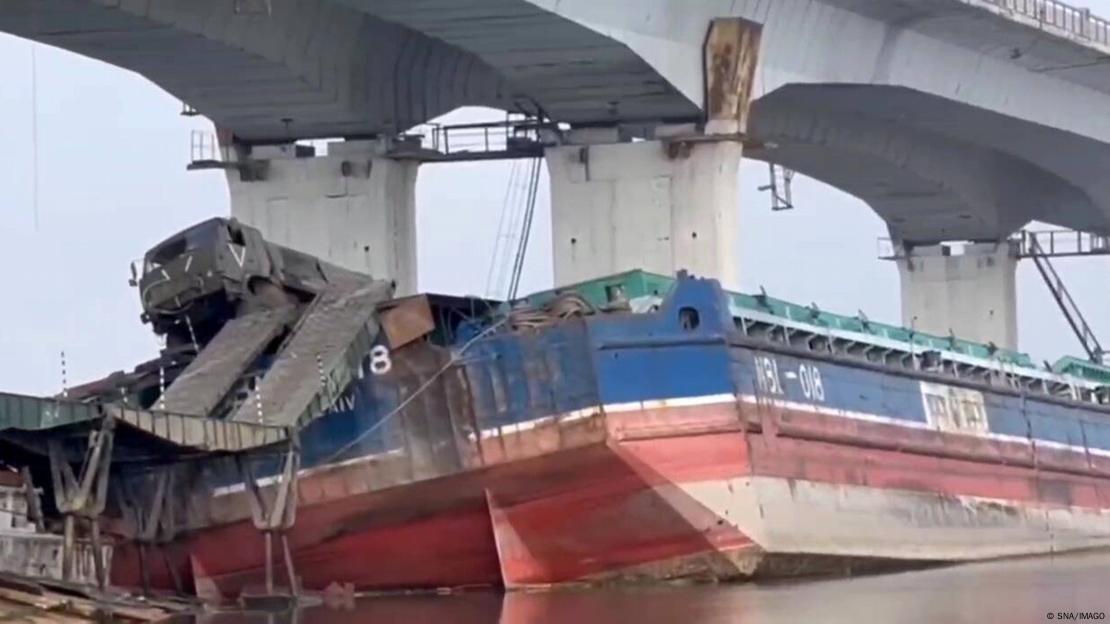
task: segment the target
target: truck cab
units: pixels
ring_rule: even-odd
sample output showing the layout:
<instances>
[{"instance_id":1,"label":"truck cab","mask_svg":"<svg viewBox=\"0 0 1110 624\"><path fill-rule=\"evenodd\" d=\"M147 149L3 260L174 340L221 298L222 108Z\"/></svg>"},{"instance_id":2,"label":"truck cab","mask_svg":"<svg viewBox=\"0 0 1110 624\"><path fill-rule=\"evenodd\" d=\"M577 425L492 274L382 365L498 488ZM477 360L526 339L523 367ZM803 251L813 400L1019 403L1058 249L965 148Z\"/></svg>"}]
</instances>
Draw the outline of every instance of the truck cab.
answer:
<instances>
[{"instance_id":1,"label":"truck cab","mask_svg":"<svg viewBox=\"0 0 1110 624\"><path fill-rule=\"evenodd\" d=\"M234 313L235 305L248 294L253 282L260 280L269 282L274 274L274 265L268 245L257 230L230 219L213 218L193 226L161 242L145 254L140 270L133 265L133 284L138 287L143 310L143 321L152 323L157 334L177 333L174 329L205 333L203 329L218 317ZM179 326L184 323L191 325L191 329Z\"/></svg>"},{"instance_id":2,"label":"truck cab","mask_svg":"<svg viewBox=\"0 0 1110 624\"><path fill-rule=\"evenodd\" d=\"M260 231L233 219L213 218L188 228L158 244L145 254L140 266L132 265L132 285L138 286L143 312L143 321L151 323L156 334L166 336L168 345L204 346L228 319L262 308L273 308L306 303L330 284L352 279L361 281L369 278L321 261L316 257L268 242L263 237Z\"/></svg>"}]
</instances>

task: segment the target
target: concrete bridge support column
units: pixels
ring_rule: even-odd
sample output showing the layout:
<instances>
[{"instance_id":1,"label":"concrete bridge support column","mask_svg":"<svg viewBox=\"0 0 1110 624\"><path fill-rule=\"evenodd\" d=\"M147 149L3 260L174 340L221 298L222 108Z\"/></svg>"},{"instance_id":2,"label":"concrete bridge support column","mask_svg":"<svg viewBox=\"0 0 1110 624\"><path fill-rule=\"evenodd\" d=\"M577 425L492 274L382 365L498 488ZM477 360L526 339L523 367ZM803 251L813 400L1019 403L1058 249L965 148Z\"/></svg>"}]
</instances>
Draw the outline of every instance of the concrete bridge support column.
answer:
<instances>
[{"instance_id":1,"label":"concrete bridge support column","mask_svg":"<svg viewBox=\"0 0 1110 624\"><path fill-rule=\"evenodd\" d=\"M917 247L899 262L901 285L903 324L918 331L944 336L951 332L958 338L986 343L993 343L1000 348L1017 349L1016 275L1017 253L1010 243L980 243L965 246L962 253L948 245Z\"/></svg>"},{"instance_id":2,"label":"concrete bridge support column","mask_svg":"<svg viewBox=\"0 0 1110 624\"><path fill-rule=\"evenodd\" d=\"M616 129L580 129L563 138L567 144L546 150L551 183L554 270L556 286L638 268L669 275L684 268L697 276L717 278L726 289L738 288L739 207L738 176L762 34L761 25L738 18L712 19L704 47L705 118L699 124L660 126L647 133L651 140L629 141Z\"/></svg>"},{"instance_id":3,"label":"concrete bridge support column","mask_svg":"<svg viewBox=\"0 0 1110 624\"><path fill-rule=\"evenodd\" d=\"M743 149L738 141L687 143L653 140L636 142L567 145L551 148L546 153L551 180L552 224L555 284L560 286L637 268L670 276L683 268L698 276L718 278L726 289L738 287L738 171Z\"/></svg>"},{"instance_id":4,"label":"concrete bridge support column","mask_svg":"<svg viewBox=\"0 0 1110 624\"><path fill-rule=\"evenodd\" d=\"M254 147L241 172L234 170L228 172L232 216L259 229L269 241L320 257L342 267L395 281L399 295L416 293L417 271L415 206L415 185L419 162L385 158L385 145L376 141L346 141L329 143L327 155L316 156L305 153L306 148L292 145Z\"/></svg>"}]
</instances>

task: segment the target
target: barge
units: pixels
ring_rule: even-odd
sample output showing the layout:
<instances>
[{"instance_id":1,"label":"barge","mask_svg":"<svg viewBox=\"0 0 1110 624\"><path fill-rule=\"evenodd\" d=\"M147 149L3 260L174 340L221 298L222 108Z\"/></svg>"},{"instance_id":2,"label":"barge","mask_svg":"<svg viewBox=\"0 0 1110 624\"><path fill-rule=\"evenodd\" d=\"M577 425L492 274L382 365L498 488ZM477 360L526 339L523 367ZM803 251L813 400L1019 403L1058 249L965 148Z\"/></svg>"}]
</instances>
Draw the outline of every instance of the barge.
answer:
<instances>
[{"instance_id":1,"label":"barge","mask_svg":"<svg viewBox=\"0 0 1110 624\"><path fill-rule=\"evenodd\" d=\"M396 589L489 585L516 588L577 583L709 581L842 573L1086 549L1110 545L1110 368L1070 357L1043 368L1021 353L795 305L768 296L725 292L715 280L629 272L508 302L430 295L393 299L391 286L270 244L248 226L220 219L203 223L154 248L136 274L147 321L167 342L159 359L48 399L0 395L0 463L29 470L46 494L44 507L76 541L104 531L114 548L103 582L186 591L224 600L256 587Z\"/></svg>"}]
</instances>

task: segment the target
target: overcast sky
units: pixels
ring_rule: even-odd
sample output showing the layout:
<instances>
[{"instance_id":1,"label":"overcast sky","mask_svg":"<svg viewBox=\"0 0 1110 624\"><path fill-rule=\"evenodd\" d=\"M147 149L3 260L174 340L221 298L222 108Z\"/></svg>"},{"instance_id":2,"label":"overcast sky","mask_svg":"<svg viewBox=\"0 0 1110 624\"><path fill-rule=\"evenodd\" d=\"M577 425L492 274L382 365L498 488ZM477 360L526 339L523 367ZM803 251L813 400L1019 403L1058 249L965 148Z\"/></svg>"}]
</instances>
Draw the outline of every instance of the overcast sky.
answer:
<instances>
[{"instance_id":1,"label":"overcast sky","mask_svg":"<svg viewBox=\"0 0 1110 624\"><path fill-rule=\"evenodd\" d=\"M0 279L0 390L33 394L54 393L62 387L60 351L67 352L70 384L129 367L156 352L156 342L149 328L140 323L137 295L127 284L129 262L169 234L210 216L229 214L228 194L221 172L188 172L190 129L211 130L204 119L180 117L181 103L138 75L55 49L38 46L38 215L34 206L30 43L0 34ZM764 287L772 295L850 315L862 309L871 319L896 322L900 317L896 266L876 259L876 240L886 234L882 223L866 205L834 189L807 179L794 180L795 211L771 213L767 196L755 189L767 179L767 165L747 162L741 172L742 277L745 291ZM510 165L503 163L424 165L417 185L420 289L457 294L483 294ZM1019 268L1020 346L1041 359L1081 351L1031 263ZM1107 259L1062 260L1057 265L1098 334L1110 339ZM546 189L542 194L522 289L532 290L551 287L550 234ZM1110 10L1110 0L1089 0L1091 8Z\"/></svg>"}]
</instances>

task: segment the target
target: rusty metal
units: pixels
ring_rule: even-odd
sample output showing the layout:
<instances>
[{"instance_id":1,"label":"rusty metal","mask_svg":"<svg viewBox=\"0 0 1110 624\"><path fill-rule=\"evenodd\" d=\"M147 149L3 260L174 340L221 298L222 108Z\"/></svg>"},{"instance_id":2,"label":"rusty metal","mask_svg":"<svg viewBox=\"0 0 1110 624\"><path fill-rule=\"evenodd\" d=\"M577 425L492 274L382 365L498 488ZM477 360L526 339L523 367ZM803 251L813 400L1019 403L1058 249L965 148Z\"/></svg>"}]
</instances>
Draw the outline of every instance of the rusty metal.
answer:
<instances>
[{"instance_id":1,"label":"rusty metal","mask_svg":"<svg viewBox=\"0 0 1110 624\"><path fill-rule=\"evenodd\" d=\"M298 498L297 490L301 461L301 450L298 436L294 433L289 436L288 446L282 459L281 470L270 501L264 496L252 471L250 461L242 458L238 462L248 496L253 524L265 537L265 574L267 595L274 596L273 559L273 539L275 534L279 537L283 553L283 559L286 569L290 596L296 598L300 593L286 533L295 525Z\"/></svg>"},{"instance_id":2,"label":"rusty metal","mask_svg":"<svg viewBox=\"0 0 1110 624\"><path fill-rule=\"evenodd\" d=\"M40 495L34 484L31 472L27 466L22 468L20 473L22 486L26 503L27 515L27 519L34 527L36 531L40 533L45 532L45 519L42 511Z\"/></svg>"},{"instance_id":3,"label":"rusty metal","mask_svg":"<svg viewBox=\"0 0 1110 624\"><path fill-rule=\"evenodd\" d=\"M80 477L76 476L60 442L55 439L50 440L48 447L49 460L56 507L64 517L64 533L62 571L63 580L74 579L74 565L76 554L76 522L79 517L89 522L92 537L93 560L96 571L98 587L104 588L106 584L106 574L99 536L99 519L105 508L107 500L108 480L111 464L115 420L105 417L99 430L91 431L80 470Z\"/></svg>"},{"instance_id":4,"label":"rusty metal","mask_svg":"<svg viewBox=\"0 0 1110 624\"><path fill-rule=\"evenodd\" d=\"M762 36L762 25L739 18L721 18L712 20L704 47L705 111L707 123L707 133L730 132L743 132L747 127L750 107Z\"/></svg>"},{"instance_id":5,"label":"rusty metal","mask_svg":"<svg viewBox=\"0 0 1110 624\"><path fill-rule=\"evenodd\" d=\"M423 295L419 295L389 301L379 307L380 316L379 321L391 349L398 349L434 331L435 323L428 298Z\"/></svg>"},{"instance_id":6,"label":"rusty metal","mask_svg":"<svg viewBox=\"0 0 1110 624\"><path fill-rule=\"evenodd\" d=\"M125 479L118 482L119 489L115 500L122 515L130 522L129 537L137 546L143 593L149 593L150 587L148 564L148 555L151 548L156 548L162 551L163 558L169 559L166 550L176 536L176 496L170 495L176 488L176 467L170 466L159 470L150 475L143 475L132 480ZM175 586L180 592L183 587L174 567L167 564ZM143 483L143 487L137 487L137 481L146 481L150 479L155 480L152 488Z\"/></svg>"}]
</instances>

